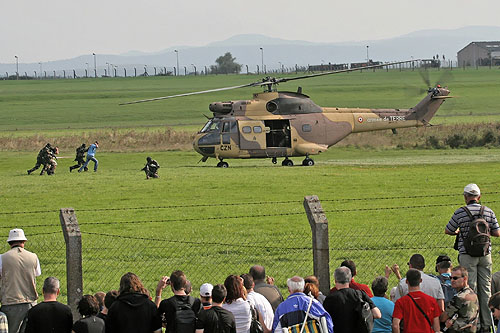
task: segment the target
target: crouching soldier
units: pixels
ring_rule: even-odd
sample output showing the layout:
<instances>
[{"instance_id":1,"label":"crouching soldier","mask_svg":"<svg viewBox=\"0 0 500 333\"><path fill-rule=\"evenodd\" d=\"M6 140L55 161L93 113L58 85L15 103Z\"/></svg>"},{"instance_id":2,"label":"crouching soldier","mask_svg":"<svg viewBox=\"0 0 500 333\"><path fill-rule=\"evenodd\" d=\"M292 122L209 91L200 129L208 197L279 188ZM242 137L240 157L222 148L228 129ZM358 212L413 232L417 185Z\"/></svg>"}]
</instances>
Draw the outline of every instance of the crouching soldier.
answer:
<instances>
[{"instance_id":1,"label":"crouching soldier","mask_svg":"<svg viewBox=\"0 0 500 333\"><path fill-rule=\"evenodd\" d=\"M158 170L160 167L160 166L157 161L152 159L151 157L147 157L147 162L145 166L141 169L141 171L145 171L146 177L146 179L153 178L159 178L158 171Z\"/></svg>"}]
</instances>

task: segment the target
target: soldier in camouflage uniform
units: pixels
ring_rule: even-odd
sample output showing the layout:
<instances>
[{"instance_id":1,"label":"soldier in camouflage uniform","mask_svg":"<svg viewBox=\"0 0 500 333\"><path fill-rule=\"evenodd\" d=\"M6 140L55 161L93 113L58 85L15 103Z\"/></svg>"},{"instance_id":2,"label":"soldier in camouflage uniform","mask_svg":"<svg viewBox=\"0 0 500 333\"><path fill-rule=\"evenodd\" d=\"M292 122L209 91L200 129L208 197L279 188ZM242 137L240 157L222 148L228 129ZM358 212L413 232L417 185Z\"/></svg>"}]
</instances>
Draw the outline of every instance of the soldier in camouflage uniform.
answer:
<instances>
[{"instance_id":1,"label":"soldier in camouflage uniform","mask_svg":"<svg viewBox=\"0 0 500 333\"><path fill-rule=\"evenodd\" d=\"M40 175L43 175L45 171L46 173L47 171L47 175L54 175L57 164L57 159L56 155L60 152L59 151L58 147L51 147L53 148L47 150L42 159L43 159L44 168L42 170Z\"/></svg>"},{"instance_id":2,"label":"soldier in camouflage uniform","mask_svg":"<svg viewBox=\"0 0 500 333\"><path fill-rule=\"evenodd\" d=\"M76 156L74 160L75 161L78 163L74 165L69 167L69 168L70 173L73 169L76 169L82 166L85 162L85 153L86 153L88 149L87 150L86 146L84 142L80 147L76 148ZM84 171L88 171L88 167L86 167L85 166Z\"/></svg>"},{"instance_id":3,"label":"soldier in camouflage uniform","mask_svg":"<svg viewBox=\"0 0 500 333\"><path fill-rule=\"evenodd\" d=\"M477 295L474 292L468 285L468 273L465 267L458 266L453 268L451 273L452 285L455 289L457 293L440 316L440 320L444 322L448 332L476 332L479 313L479 304Z\"/></svg>"},{"instance_id":4,"label":"soldier in camouflage uniform","mask_svg":"<svg viewBox=\"0 0 500 333\"><path fill-rule=\"evenodd\" d=\"M146 179L153 178L159 178L158 171L158 170L160 167L160 166L157 161L152 159L151 157L147 157L147 162L145 166L141 169L141 171L145 171L146 177Z\"/></svg>"},{"instance_id":5,"label":"soldier in camouflage uniform","mask_svg":"<svg viewBox=\"0 0 500 333\"><path fill-rule=\"evenodd\" d=\"M44 161L44 156L48 154L49 150L53 148L52 147L50 143L47 143L39 152L37 156L37 161L35 165L32 169L27 170L27 174L29 175L36 170L41 166L45 164ZM42 175L44 171L42 168L42 172L41 175Z\"/></svg>"}]
</instances>

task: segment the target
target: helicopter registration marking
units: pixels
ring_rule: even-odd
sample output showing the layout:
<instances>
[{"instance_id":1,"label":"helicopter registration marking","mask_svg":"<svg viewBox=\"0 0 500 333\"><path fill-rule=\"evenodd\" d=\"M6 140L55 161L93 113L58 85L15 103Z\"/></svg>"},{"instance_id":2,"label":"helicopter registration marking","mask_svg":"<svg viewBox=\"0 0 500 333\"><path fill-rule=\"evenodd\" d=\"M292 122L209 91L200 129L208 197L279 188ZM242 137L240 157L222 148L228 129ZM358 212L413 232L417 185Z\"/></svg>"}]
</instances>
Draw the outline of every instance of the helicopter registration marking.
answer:
<instances>
[{"instance_id":1,"label":"helicopter registration marking","mask_svg":"<svg viewBox=\"0 0 500 333\"><path fill-rule=\"evenodd\" d=\"M231 150L231 145L221 145L220 148L221 151L227 151Z\"/></svg>"},{"instance_id":2,"label":"helicopter registration marking","mask_svg":"<svg viewBox=\"0 0 500 333\"><path fill-rule=\"evenodd\" d=\"M382 118L369 118L368 117L367 122L373 123L371 122L380 122L399 121L406 121L405 116L386 116Z\"/></svg>"},{"instance_id":3,"label":"helicopter registration marking","mask_svg":"<svg viewBox=\"0 0 500 333\"><path fill-rule=\"evenodd\" d=\"M406 121L405 116L391 116L387 117L384 117L384 120L387 121Z\"/></svg>"}]
</instances>

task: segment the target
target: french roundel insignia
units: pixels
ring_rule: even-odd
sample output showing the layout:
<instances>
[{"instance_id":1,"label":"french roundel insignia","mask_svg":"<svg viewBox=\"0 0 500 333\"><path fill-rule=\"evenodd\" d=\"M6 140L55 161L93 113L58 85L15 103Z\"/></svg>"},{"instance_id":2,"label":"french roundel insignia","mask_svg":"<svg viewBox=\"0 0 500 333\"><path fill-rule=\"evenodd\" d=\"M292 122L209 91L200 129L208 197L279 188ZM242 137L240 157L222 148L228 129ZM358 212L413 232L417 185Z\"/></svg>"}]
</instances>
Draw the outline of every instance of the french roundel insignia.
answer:
<instances>
[{"instance_id":1,"label":"french roundel insignia","mask_svg":"<svg viewBox=\"0 0 500 333\"><path fill-rule=\"evenodd\" d=\"M363 117L358 117L358 122L361 123L363 122Z\"/></svg>"}]
</instances>

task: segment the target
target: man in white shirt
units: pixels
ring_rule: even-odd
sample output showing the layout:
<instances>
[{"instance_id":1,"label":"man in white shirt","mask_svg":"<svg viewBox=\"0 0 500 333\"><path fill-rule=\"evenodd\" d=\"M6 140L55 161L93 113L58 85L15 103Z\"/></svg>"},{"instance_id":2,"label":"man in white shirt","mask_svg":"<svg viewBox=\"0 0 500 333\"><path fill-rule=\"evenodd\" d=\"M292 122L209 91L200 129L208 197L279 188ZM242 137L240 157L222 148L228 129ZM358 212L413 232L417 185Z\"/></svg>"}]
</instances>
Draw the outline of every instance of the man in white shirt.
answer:
<instances>
[{"instance_id":1,"label":"man in white shirt","mask_svg":"<svg viewBox=\"0 0 500 333\"><path fill-rule=\"evenodd\" d=\"M420 290L424 293L436 299L441 310L444 311L444 294L441 286L439 280L424 273L423 270L425 267L425 262L424 257L420 254L413 254L408 263L410 269L413 268L419 270L421 273L421 277L422 281L420 284ZM394 301L396 301L400 298L408 294L408 286L406 282L406 278L403 278L399 283L396 289L395 297Z\"/></svg>"},{"instance_id":2,"label":"man in white shirt","mask_svg":"<svg viewBox=\"0 0 500 333\"><path fill-rule=\"evenodd\" d=\"M254 291L255 284L253 278L250 274L244 274L240 276L243 280L244 285L247 291L247 300L255 307L259 314L262 318L265 325L267 329L271 330L274 318L274 313L271 305L267 299L262 295Z\"/></svg>"}]
</instances>

